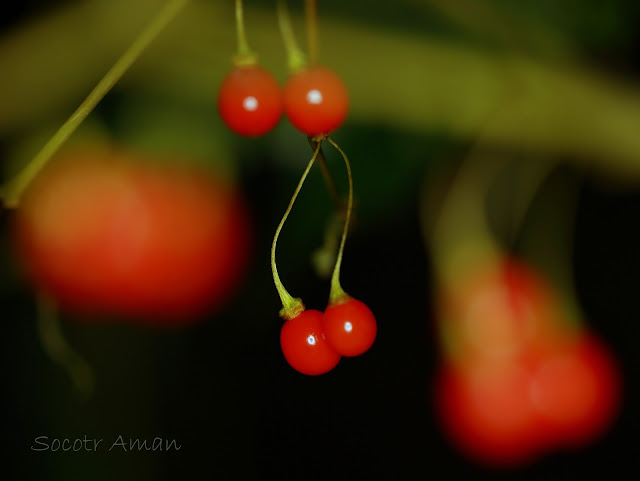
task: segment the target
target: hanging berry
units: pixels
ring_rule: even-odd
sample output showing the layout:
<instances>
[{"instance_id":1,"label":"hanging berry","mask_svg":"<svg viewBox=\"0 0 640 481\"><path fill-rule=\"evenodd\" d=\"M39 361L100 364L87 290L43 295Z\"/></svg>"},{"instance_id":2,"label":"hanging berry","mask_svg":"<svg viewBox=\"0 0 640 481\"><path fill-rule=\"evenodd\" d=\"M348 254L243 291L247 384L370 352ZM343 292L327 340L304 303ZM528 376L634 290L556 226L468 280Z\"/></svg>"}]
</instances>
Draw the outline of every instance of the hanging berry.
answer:
<instances>
[{"instance_id":1,"label":"hanging berry","mask_svg":"<svg viewBox=\"0 0 640 481\"><path fill-rule=\"evenodd\" d=\"M277 125L282 115L283 107L282 92L275 77L267 70L258 64L256 55L251 51L247 43L244 29L242 1L236 0L236 27L238 38L238 52L233 61L234 67L223 80L218 93L218 110L221 117L229 129L240 135L251 137L259 136L268 133Z\"/></svg>"}]
</instances>

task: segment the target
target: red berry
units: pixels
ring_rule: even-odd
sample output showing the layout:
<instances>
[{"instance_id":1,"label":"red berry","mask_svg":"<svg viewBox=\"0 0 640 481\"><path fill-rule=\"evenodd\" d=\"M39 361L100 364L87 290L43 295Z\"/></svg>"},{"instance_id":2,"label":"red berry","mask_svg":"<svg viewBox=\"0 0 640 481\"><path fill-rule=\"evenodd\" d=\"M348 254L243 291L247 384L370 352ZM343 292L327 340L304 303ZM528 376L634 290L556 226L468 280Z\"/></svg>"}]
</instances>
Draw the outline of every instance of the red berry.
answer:
<instances>
[{"instance_id":1,"label":"red berry","mask_svg":"<svg viewBox=\"0 0 640 481\"><path fill-rule=\"evenodd\" d=\"M63 308L83 314L112 315L155 322L178 323L198 317L224 302L240 279L247 264L250 238L248 214L242 201L227 183L201 170L179 165L149 162L134 154L96 149L66 154L52 161L28 189L16 213L14 237L27 274L36 287L52 296Z\"/></svg>"},{"instance_id":2,"label":"red berry","mask_svg":"<svg viewBox=\"0 0 640 481\"><path fill-rule=\"evenodd\" d=\"M591 335L583 335L578 338L566 341L538 361L532 382L532 397L534 405L549 426L551 441L570 446L584 444L599 436L611 423L618 410L620 398L620 386L619 371L612 355L601 342Z\"/></svg>"},{"instance_id":3,"label":"red berry","mask_svg":"<svg viewBox=\"0 0 640 481\"><path fill-rule=\"evenodd\" d=\"M511 259L492 262L467 272L440 292L439 303L440 327L450 342L448 354L458 359L464 358L471 362L478 358L512 358L527 354L533 349L549 343L557 334L560 315L549 287L532 269Z\"/></svg>"},{"instance_id":4,"label":"red berry","mask_svg":"<svg viewBox=\"0 0 640 481\"><path fill-rule=\"evenodd\" d=\"M341 79L331 70L322 66L313 66L292 75L288 79L284 92L284 107L286 115L294 127L309 136L328 134L343 124L348 111L348 93Z\"/></svg>"},{"instance_id":5,"label":"red berry","mask_svg":"<svg viewBox=\"0 0 640 481\"><path fill-rule=\"evenodd\" d=\"M323 318L324 329L327 340L340 355L350 357L362 354L368 350L374 342L377 331L377 324L373 314L366 304L356 299L350 298L345 302L331 305L325 310Z\"/></svg>"},{"instance_id":6,"label":"red berry","mask_svg":"<svg viewBox=\"0 0 640 481\"><path fill-rule=\"evenodd\" d=\"M282 92L275 78L269 71L258 65L252 65L234 68L224 79L218 94L218 107L220 115L227 126L233 131L241 135L250 137L263 135L273 129L281 118L283 107Z\"/></svg>"},{"instance_id":7,"label":"red berry","mask_svg":"<svg viewBox=\"0 0 640 481\"><path fill-rule=\"evenodd\" d=\"M440 420L450 438L463 452L482 463L500 466L512 466L530 461L540 454L543 447L544 429L530 399L530 387L531 375L526 366L520 363L481 362L472 366L462 367L449 364L442 367L436 384L436 405Z\"/></svg>"},{"instance_id":8,"label":"red berry","mask_svg":"<svg viewBox=\"0 0 640 481\"><path fill-rule=\"evenodd\" d=\"M315 310L305 310L294 318L287 320L282 327L280 337L281 348L286 361L296 370L307 375L320 375L332 370L339 362L340 356L326 340L323 330L322 319L322 312Z\"/></svg>"}]
</instances>

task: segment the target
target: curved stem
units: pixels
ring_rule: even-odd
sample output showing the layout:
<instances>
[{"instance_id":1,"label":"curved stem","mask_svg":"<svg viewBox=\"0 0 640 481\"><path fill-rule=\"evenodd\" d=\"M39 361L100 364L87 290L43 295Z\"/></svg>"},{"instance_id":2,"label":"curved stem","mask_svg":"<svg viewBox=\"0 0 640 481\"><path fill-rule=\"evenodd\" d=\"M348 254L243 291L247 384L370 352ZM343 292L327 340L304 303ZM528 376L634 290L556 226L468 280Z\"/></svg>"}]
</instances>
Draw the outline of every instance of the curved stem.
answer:
<instances>
[{"instance_id":1,"label":"curved stem","mask_svg":"<svg viewBox=\"0 0 640 481\"><path fill-rule=\"evenodd\" d=\"M290 319L297 316L300 312L304 310L304 306L300 298L295 298L291 296L282 283L278 274L275 255L277 242L280 233L285 223L306 178L317 157L320 150L320 143L318 143L314 153L302 175L286 210L276 230L273 240L271 250L271 264L273 279L283 306L280 312L280 316L286 319Z\"/></svg>"},{"instance_id":2,"label":"curved stem","mask_svg":"<svg viewBox=\"0 0 640 481\"><path fill-rule=\"evenodd\" d=\"M40 338L44 349L48 356L55 362L63 367L69 375L76 389L84 398L88 398L93 391L93 387L94 383L92 370L86 361L76 352L71 347L65 339L62 333L56 307L53 301L43 295L39 295L37 302L38 310L38 329Z\"/></svg>"},{"instance_id":3,"label":"curved stem","mask_svg":"<svg viewBox=\"0 0 640 481\"><path fill-rule=\"evenodd\" d=\"M235 0L235 15L237 39L237 53L234 57L233 64L238 67L242 66L253 65L257 62L255 53L250 48L246 36L244 23L243 6L242 0Z\"/></svg>"},{"instance_id":4,"label":"curved stem","mask_svg":"<svg viewBox=\"0 0 640 481\"><path fill-rule=\"evenodd\" d=\"M169 0L165 6L139 35L132 44L105 75L72 115L59 129L21 172L20 172L0 191L6 208L16 208L23 192L61 146L71 135L88 115L123 75L147 47L190 0Z\"/></svg>"},{"instance_id":5,"label":"curved stem","mask_svg":"<svg viewBox=\"0 0 640 481\"><path fill-rule=\"evenodd\" d=\"M322 148L320 148L317 159L317 164L321 167L321 171L329 192L333 204L335 209L342 209L342 202L328 167L326 161ZM314 152L317 147L321 142L313 137L308 137L309 144Z\"/></svg>"},{"instance_id":6,"label":"curved stem","mask_svg":"<svg viewBox=\"0 0 640 481\"><path fill-rule=\"evenodd\" d=\"M277 5L277 14L279 27L287 53L287 59L288 67L290 72L296 72L305 68L307 64L307 60L305 55L298 45L294 35L290 17L286 4L286 0L278 0Z\"/></svg>"},{"instance_id":7,"label":"curved stem","mask_svg":"<svg viewBox=\"0 0 640 481\"><path fill-rule=\"evenodd\" d=\"M305 0L306 17L307 39L310 62L312 65L317 63L318 59L318 39L317 16L317 4L316 0Z\"/></svg>"},{"instance_id":8,"label":"curved stem","mask_svg":"<svg viewBox=\"0 0 640 481\"><path fill-rule=\"evenodd\" d=\"M236 26L238 49L238 55L247 55L251 53L246 37L244 25L243 10L243 5L242 0L235 0L235 12Z\"/></svg>"},{"instance_id":9,"label":"curved stem","mask_svg":"<svg viewBox=\"0 0 640 481\"><path fill-rule=\"evenodd\" d=\"M347 156L341 148L328 136L327 141L333 145L341 154L344 160L348 177L348 199L346 216L338 253L331 279L331 285L329 299L329 305L338 304L348 296L340 284L340 272L343 253L351 217L353 205L353 182L350 164Z\"/></svg>"}]
</instances>

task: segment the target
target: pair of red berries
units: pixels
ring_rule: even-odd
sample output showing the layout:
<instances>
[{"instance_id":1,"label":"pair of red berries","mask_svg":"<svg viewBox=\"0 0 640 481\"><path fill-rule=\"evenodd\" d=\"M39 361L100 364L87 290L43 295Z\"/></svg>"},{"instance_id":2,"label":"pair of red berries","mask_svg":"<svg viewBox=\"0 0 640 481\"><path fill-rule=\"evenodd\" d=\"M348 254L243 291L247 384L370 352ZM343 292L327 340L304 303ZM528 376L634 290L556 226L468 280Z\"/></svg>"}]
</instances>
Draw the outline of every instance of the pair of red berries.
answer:
<instances>
[{"instance_id":1,"label":"pair of red berries","mask_svg":"<svg viewBox=\"0 0 640 481\"><path fill-rule=\"evenodd\" d=\"M313 137L327 134L340 126L346 117L348 109L348 96L347 91L340 77L328 68L316 65L291 74L283 90L270 72L257 64L235 67L225 78L220 88L218 98L218 109L223 120L230 129L240 135L251 137L259 136L267 133L277 125L282 115L283 111L293 126L308 136Z\"/></svg>"},{"instance_id":2,"label":"pair of red berries","mask_svg":"<svg viewBox=\"0 0 640 481\"><path fill-rule=\"evenodd\" d=\"M304 310L286 321L281 328L280 341L283 354L288 363L296 370L307 375L320 375L332 370L338 363L342 356L349 357L357 356L367 351L372 345L376 337L377 327L374 315L366 304L349 296L345 296L337 302L329 304L324 313L314 309Z\"/></svg>"},{"instance_id":3,"label":"pair of red berries","mask_svg":"<svg viewBox=\"0 0 640 481\"><path fill-rule=\"evenodd\" d=\"M508 259L481 271L457 284L440 308L442 328L445 333L449 358L441 367L436 386L436 398L439 415L449 436L468 455L486 464L511 466L532 460L550 449L575 447L589 442L604 432L618 411L620 396L619 371L614 357L607 347L593 335L584 330L571 330L563 325L562 313L546 283L527 267Z\"/></svg>"}]
</instances>

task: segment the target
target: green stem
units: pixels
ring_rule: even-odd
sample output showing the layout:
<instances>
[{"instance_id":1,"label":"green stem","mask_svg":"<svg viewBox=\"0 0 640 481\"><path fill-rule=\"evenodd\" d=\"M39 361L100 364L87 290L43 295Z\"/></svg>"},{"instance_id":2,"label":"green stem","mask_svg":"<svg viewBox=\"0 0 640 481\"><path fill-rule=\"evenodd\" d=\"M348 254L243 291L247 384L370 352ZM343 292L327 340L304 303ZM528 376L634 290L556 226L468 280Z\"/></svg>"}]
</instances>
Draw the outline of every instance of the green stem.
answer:
<instances>
[{"instance_id":1,"label":"green stem","mask_svg":"<svg viewBox=\"0 0 640 481\"><path fill-rule=\"evenodd\" d=\"M50 358L66 370L79 394L85 399L89 397L93 391L94 382L92 370L85 360L69 346L62 333L55 303L50 299L43 295L39 295L37 303L38 309L38 329L43 348Z\"/></svg>"},{"instance_id":2,"label":"green stem","mask_svg":"<svg viewBox=\"0 0 640 481\"><path fill-rule=\"evenodd\" d=\"M303 69L307 66L307 59L304 53L299 47L294 35L290 17L286 4L286 0L278 0L277 7L277 14L280 31L287 53L287 60L289 71L293 73L297 72Z\"/></svg>"},{"instance_id":3,"label":"green stem","mask_svg":"<svg viewBox=\"0 0 640 481\"><path fill-rule=\"evenodd\" d=\"M6 208L14 208L18 206L21 196L24 191L52 157L102 99L157 36L190 0L169 0L165 6L139 35L132 44L105 75L72 115L59 129L22 171L17 174L0 192Z\"/></svg>"},{"instance_id":4,"label":"green stem","mask_svg":"<svg viewBox=\"0 0 640 481\"><path fill-rule=\"evenodd\" d=\"M305 2L307 35L309 56L311 65L318 63L318 39L317 16L317 4L316 0L306 0Z\"/></svg>"},{"instance_id":5,"label":"green stem","mask_svg":"<svg viewBox=\"0 0 640 481\"><path fill-rule=\"evenodd\" d=\"M247 41L244 24L243 5L242 0L235 0L235 15L237 39L237 54L234 56L233 63L236 67L254 65L258 62L255 53L250 48Z\"/></svg>"},{"instance_id":6,"label":"green stem","mask_svg":"<svg viewBox=\"0 0 640 481\"><path fill-rule=\"evenodd\" d=\"M340 274L342 258L347 235L350 222L353 205L353 182L350 164L347 156L341 148L328 136L327 141L333 145L340 153L344 160L348 177L348 199L346 216L338 253L331 279L331 283L329 299L329 305L333 305L341 303L348 296L340 284Z\"/></svg>"},{"instance_id":7,"label":"green stem","mask_svg":"<svg viewBox=\"0 0 640 481\"><path fill-rule=\"evenodd\" d=\"M272 244L271 251L271 264L273 279L283 306L280 312L280 316L287 320L295 317L305 309L305 308L300 298L295 298L291 296L282 283L278 274L275 255L277 242L280 233L284 225L310 170L318 156L320 149L320 143L318 143L314 153L303 173L286 210L276 230Z\"/></svg>"}]
</instances>

